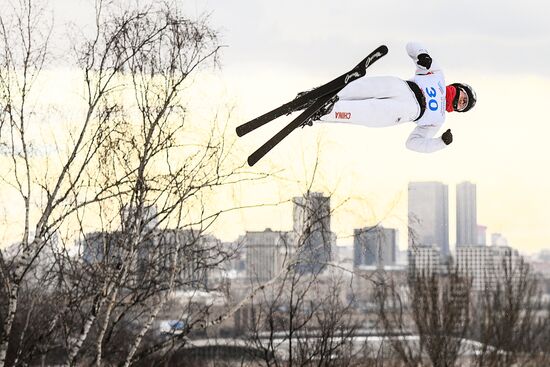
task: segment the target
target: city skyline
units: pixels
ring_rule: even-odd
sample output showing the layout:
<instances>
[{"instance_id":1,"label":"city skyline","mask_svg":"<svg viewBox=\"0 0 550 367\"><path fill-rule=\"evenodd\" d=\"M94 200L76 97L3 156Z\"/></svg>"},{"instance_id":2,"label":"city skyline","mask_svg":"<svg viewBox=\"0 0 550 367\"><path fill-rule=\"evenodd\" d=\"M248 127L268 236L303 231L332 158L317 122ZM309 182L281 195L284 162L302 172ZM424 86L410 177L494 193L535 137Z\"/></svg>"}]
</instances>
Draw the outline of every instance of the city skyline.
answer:
<instances>
[{"instance_id":1,"label":"city skyline","mask_svg":"<svg viewBox=\"0 0 550 367\"><path fill-rule=\"evenodd\" d=\"M396 231L395 235L390 236L395 243L397 252L407 250L410 245L408 235L409 231L386 225L380 223L378 227L356 227L349 236L352 240L344 244L336 243L339 239L331 229L331 219L333 215L330 205L330 198L321 192L312 192L302 197L293 197L291 213L287 212L288 218L292 218L291 223L291 228L278 228L267 224L261 229L245 229L244 234L239 234L237 238L225 238L211 233L222 241L231 243L240 242L247 234L260 235L268 233L288 236L288 233L301 233L304 228L304 223L308 221L318 221L313 227L313 232L319 232L321 237L326 237L326 234L330 233L329 237L325 238L320 242L332 243L331 247L355 247L356 236L373 228L383 231ZM455 207L458 214L459 187L467 187L467 198L476 197L476 189L477 185L469 181L462 180L455 185L448 185L442 182L430 181L409 182L409 193L412 185L415 189L421 188L424 192L420 197L420 202L425 203L426 199L431 200L437 210L431 211L431 207L422 206L433 222L437 211L444 216L440 224L445 223L447 235L442 237L447 238L448 253L456 254L456 249L460 244L458 238L459 216L449 217L449 208ZM490 231L486 234L487 226L476 225L475 237L477 242L472 245L484 245L479 236L482 232L491 238L489 242L489 246L512 246L524 254L532 254L532 252L525 252L519 247L509 243L506 236L506 232L502 233ZM449 200L448 186L457 188L455 200ZM289 237L286 241L295 242L296 238ZM320 257L329 258L334 255L327 254ZM453 232L448 229L453 227L457 230ZM451 240L454 232L456 241ZM547 248L543 248L535 253L542 252ZM149 211L154 212L155 208L148 208ZM411 223L413 227L418 223ZM322 214L316 213L317 209ZM305 216L309 214L309 220ZM444 230L438 234L444 234ZM403 242L409 244L403 246ZM408 201L410 206L410 200L407 196Z\"/></svg>"},{"instance_id":2,"label":"city skyline","mask_svg":"<svg viewBox=\"0 0 550 367\"><path fill-rule=\"evenodd\" d=\"M229 237L216 231L212 231L212 235L224 242L236 242L245 232L262 232L267 229L279 232L286 232L298 229L293 227L296 222L293 218L293 215L286 211L288 225L274 226L272 222L267 221L264 223L247 228L243 228L243 231ZM550 246L533 249L527 249L516 243L509 241L509 236L506 230L496 230L490 227L477 225L488 231L485 236L489 237L488 245L511 246L515 248L523 254L533 255L546 250L550 250ZM449 200L449 225L448 223L449 240L448 244L450 253L455 253L458 242L457 232L458 218L451 215L456 212L456 201ZM353 248L354 244L354 230L364 228L369 223L364 222L357 225L348 232L331 233L336 236L334 246L339 247L346 247ZM397 247L397 251L406 251L408 247L408 231L407 227L389 224L382 220L381 225L390 229L396 229L400 235L398 236ZM447 185L441 182L433 181L429 180L420 182L436 182L452 188L466 182L477 187L477 185L462 179L456 185L452 184ZM331 213L332 217L338 217L340 213ZM323 193L313 193L321 196L326 195ZM326 223L330 229L330 220ZM7 244L8 247L15 243ZM407 202L407 196L403 201Z\"/></svg>"},{"instance_id":3,"label":"city skyline","mask_svg":"<svg viewBox=\"0 0 550 367\"><path fill-rule=\"evenodd\" d=\"M389 265L395 265L397 261L397 230L393 228L385 228L380 226L378 227L367 227L354 230L354 260L353 262L355 267L362 266L370 266L383 267Z\"/></svg>"},{"instance_id":4,"label":"city skyline","mask_svg":"<svg viewBox=\"0 0 550 367\"><path fill-rule=\"evenodd\" d=\"M447 192L447 198L455 198L455 200L448 200L448 244L450 253L455 253L458 242L457 235L456 198L457 197L455 188L462 183L466 182L475 187L477 193L477 185L468 180L461 179L456 183L445 184L441 182L430 180L419 182L437 183L449 187L454 190L451 193ZM508 234L506 230L499 230L483 225L478 225L476 229L476 245L478 240L482 244L482 239L477 237L486 231L485 235L493 238L489 240L488 245L511 246L517 249L523 254L534 254L546 249L550 249L550 246L532 250L523 248L521 244L508 242ZM339 233L337 247L344 247L353 248L354 244L354 231L365 228L365 221L362 225L360 224L351 229L351 232ZM400 234L398 237L397 250L402 251L406 250L408 246L407 228L399 225L388 225L382 220L381 225L388 228L397 230ZM278 227L278 230L291 230L292 224ZM261 225L255 227L258 232L262 230ZM339 213L333 213L332 217L338 217ZM401 200L407 203L408 196ZM273 227L266 224L263 228L269 228ZM477 199L483 200L483 197L477 196ZM480 207L475 208L483 210L486 208Z\"/></svg>"}]
</instances>

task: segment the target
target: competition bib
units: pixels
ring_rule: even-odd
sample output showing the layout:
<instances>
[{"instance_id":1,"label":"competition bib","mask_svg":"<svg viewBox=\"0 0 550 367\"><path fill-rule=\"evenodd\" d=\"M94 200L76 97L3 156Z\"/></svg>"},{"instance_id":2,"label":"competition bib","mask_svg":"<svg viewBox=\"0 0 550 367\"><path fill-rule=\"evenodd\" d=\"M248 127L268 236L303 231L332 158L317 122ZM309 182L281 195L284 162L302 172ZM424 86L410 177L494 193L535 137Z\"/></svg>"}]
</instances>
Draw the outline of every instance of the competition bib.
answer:
<instances>
[{"instance_id":1,"label":"competition bib","mask_svg":"<svg viewBox=\"0 0 550 367\"><path fill-rule=\"evenodd\" d=\"M434 73L436 74L418 75L415 76L414 81L419 87L423 93L426 101L426 108L422 117L416 121L416 124L421 126L426 125L442 125L445 119L446 105L446 91L444 78L442 73Z\"/></svg>"}]
</instances>

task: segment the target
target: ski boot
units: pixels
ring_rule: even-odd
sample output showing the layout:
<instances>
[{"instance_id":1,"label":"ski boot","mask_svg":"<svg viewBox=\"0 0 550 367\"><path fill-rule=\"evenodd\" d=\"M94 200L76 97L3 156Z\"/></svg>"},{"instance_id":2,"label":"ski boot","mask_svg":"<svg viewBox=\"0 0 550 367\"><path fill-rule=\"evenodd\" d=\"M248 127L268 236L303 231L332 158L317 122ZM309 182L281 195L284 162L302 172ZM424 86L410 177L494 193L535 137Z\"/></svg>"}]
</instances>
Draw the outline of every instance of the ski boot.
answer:
<instances>
[{"instance_id":1,"label":"ski boot","mask_svg":"<svg viewBox=\"0 0 550 367\"><path fill-rule=\"evenodd\" d=\"M286 113L286 115L290 115L292 113L296 111L305 110L315 102L315 100L314 99L306 102L302 105L295 109ZM318 88L316 87L317 88L312 88L308 90L297 93L296 97L294 99L300 98L302 96L309 93L314 90Z\"/></svg>"},{"instance_id":2,"label":"ski boot","mask_svg":"<svg viewBox=\"0 0 550 367\"><path fill-rule=\"evenodd\" d=\"M335 104L339 99L338 95L335 95L332 97L320 108L301 125L302 128L306 126L312 126L314 121L318 121L321 117L330 113L331 113Z\"/></svg>"}]
</instances>

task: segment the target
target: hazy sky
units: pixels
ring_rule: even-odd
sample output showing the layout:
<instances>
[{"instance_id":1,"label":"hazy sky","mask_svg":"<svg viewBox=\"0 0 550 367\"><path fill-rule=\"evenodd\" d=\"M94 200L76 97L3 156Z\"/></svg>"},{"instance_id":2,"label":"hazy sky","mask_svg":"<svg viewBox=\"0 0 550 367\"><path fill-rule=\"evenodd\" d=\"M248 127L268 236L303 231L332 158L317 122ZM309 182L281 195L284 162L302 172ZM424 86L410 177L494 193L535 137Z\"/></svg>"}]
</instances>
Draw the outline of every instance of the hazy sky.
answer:
<instances>
[{"instance_id":1,"label":"hazy sky","mask_svg":"<svg viewBox=\"0 0 550 367\"><path fill-rule=\"evenodd\" d=\"M231 196L241 203L276 202L302 193L314 171L314 161L319 158L314 189L334 193L334 206L351 197L332 220L332 228L339 234L339 244L351 243L352 230L382 221L383 225L400 228L401 248L406 247L407 185L410 181L440 181L449 185L450 211L450 244L454 249L454 186L463 180L477 183L479 224L487 226L489 233L500 232L520 251L530 252L550 246L550 146L547 142L550 132L550 119L546 108L550 94L550 4L543 0L505 1L412 1L400 0L370 1L283 0L271 1L249 0L178 0L191 17L210 12L211 26L219 30L224 48L221 55L222 68L197 94L209 102L211 110L222 103L234 106L228 134L233 138L234 127L294 97L296 93L324 83L353 66L378 45L387 44L390 53L370 69L368 75L395 75L405 79L412 76L415 67L405 51L406 42L413 40L422 42L445 71L447 82L464 81L476 89L479 104L468 114L448 114L444 128L452 128L455 140L446 150L428 155L408 151L403 144L413 128L413 123L381 129L356 126L326 125L297 130L254 167L253 172L278 170L278 179L251 187L239 187ZM291 229L291 206L287 206L240 212L227 217L218 230L223 240L233 240L247 229L260 230L269 227L275 230ZM56 24L70 21L85 25L93 20L89 0L57 0L53 2ZM282 118L236 142L242 152L242 160L290 119Z\"/></svg>"},{"instance_id":2,"label":"hazy sky","mask_svg":"<svg viewBox=\"0 0 550 367\"><path fill-rule=\"evenodd\" d=\"M443 68L448 82L463 81L475 87L479 98L476 108L467 114L449 113L445 126L453 130L455 142L443 151L428 155L408 151L403 145L414 125L406 124L393 128L375 129L353 126L318 126L297 131L270 153L265 161L260 161L254 169L286 168L287 177L305 179L312 173L310 166L317 156L319 140L321 164L319 171L327 190L335 191L337 198L362 197L371 209L365 209L359 204L354 208L363 212L359 219L334 218L333 226L340 236L350 235L353 228L367 225L378 219L401 228L401 247L405 245L407 182L417 180L435 180L449 184L451 231L451 246L455 240L454 217L454 186L465 179L478 185L478 223L488 226L488 232L501 232L513 246L527 253L550 245L550 176L547 168L550 162L550 121L546 108L550 94L550 5L544 1L366 1L240 1L208 0L186 2L192 12L210 11L212 24L221 31L226 48L223 52L221 78L237 109L236 126L287 100L297 92L323 83L349 68L379 44L389 45L390 53L369 70L369 75L394 75L409 79L415 67L405 52L405 44L411 40L421 41ZM280 218L243 216L240 225L257 229L289 225L288 211ZM249 153L288 121L284 120L239 141L245 152ZM281 197L288 191L280 188Z\"/></svg>"}]
</instances>

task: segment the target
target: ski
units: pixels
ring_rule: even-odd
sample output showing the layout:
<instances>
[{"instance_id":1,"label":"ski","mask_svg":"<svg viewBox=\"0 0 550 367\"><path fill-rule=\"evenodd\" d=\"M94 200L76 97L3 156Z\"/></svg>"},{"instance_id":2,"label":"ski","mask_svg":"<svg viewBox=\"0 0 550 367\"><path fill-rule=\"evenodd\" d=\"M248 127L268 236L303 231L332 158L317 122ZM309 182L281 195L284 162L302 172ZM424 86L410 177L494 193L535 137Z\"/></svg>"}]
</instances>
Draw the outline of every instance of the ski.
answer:
<instances>
[{"instance_id":1,"label":"ski","mask_svg":"<svg viewBox=\"0 0 550 367\"><path fill-rule=\"evenodd\" d=\"M256 163L295 129L303 125L305 121L309 118L337 93L340 89L338 90L320 97L313 104L307 108L298 116L270 139L248 157L248 162L249 166L253 166Z\"/></svg>"},{"instance_id":2,"label":"ski","mask_svg":"<svg viewBox=\"0 0 550 367\"><path fill-rule=\"evenodd\" d=\"M351 70L327 83L308 92L260 116L241 125L236 128L236 134L240 137L283 115L288 114L301 109L308 105L312 101L331 93L337 92L350 82L365 75L367 68L373 63L388 53L388 49L385 45L381 45L371 53Z\"/></svg>"}]
</instances>

